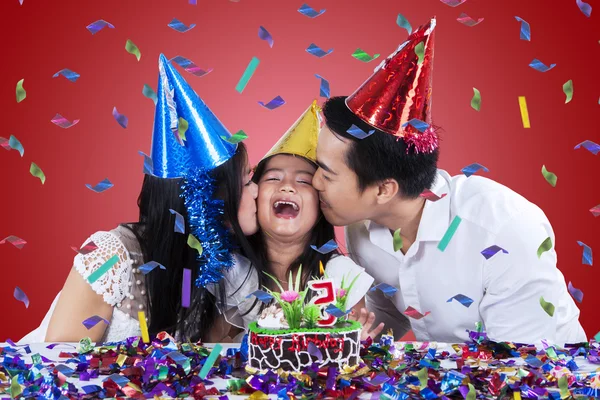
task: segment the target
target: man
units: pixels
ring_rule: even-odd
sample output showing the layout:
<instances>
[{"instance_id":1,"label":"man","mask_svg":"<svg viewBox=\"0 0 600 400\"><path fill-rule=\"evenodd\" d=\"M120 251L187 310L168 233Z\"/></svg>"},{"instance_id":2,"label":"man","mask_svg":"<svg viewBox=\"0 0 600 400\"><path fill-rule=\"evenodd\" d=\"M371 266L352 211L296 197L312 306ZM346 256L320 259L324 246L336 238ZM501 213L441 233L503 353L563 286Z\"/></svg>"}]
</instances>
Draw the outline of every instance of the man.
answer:
<instances>
[{"instance_id":1,"label":"man","mask_svg":"<svg viewBox=\"0 0 600 400\"><path fill-rule=\"evenodd\" d=\"M366 306L399 338L411 327L418 341L462 342L468 339L468 330L474 330L476 322L482 322L490 339L532 343L544 339L560 343L586 341L586 335L578 321L579 311L567 290L563 276L556 266L556 253L553 248L537 256L541 243L555 243L551 225L540 208L501 184L479 176L451 176L438 168L438 137L431 123L430 106L434 20L414 32L400 48L380 65L372 77L348 98L335 97L328 100L322 108L326 123L320 134L317 150L318 169L313 180L314 187L320 192L321 206L326 218L334 225L347 226L346 238L349 255L380 283L391 285L393 290L369 292Z\"/></svg>"}]
</instances>

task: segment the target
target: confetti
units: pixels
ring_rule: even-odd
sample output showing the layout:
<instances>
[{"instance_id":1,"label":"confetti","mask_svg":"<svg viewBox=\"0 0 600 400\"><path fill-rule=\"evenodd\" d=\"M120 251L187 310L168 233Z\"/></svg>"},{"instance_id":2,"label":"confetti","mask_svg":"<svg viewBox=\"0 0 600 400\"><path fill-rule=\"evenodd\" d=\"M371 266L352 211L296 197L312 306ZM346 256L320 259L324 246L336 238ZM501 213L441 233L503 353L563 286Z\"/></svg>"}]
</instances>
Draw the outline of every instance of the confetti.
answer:
<instances>
[{"instance_id":1,"label":"confetti","mask_svg":"<svg viewBox=\"0 0 600 400\"><path fill-rule=\"evenodd\" d=\"M107 325L109 325L109 321L97 315L91 316L93 317L88 318L81 323L87 328L85 329L89 330L95 326L100 322L104 322Z\"/></svg>"},{"instance_id":2,"label":"confetti","mask_svg":"<svg viewBox=\"0 0 600 400\"><path fill-rule=\"evenodd\" d=\"M28 297L22 289L20 289L17 285L14 290L14 297L15 299L24 303L26 308L30 307L29 306L29 301Z\"/></svg>"},{"instance_id":3,"label":"confetti","mask_svg":"<svg viewBox=\"0 0 600 400\"><path fill-rule=\"evenodd\" d=\"M88 254L92 252L98 248L96 244L92 241L90 241L83 246L79 249L76 247L72 246L71 248L76 252L82 255L84 255Z\"/></svg>"},{"instance_id":4,"label":"confetti","mask_svg":"<svg viewBox=\"0 0 600 400\"><path fill-rule=\"evenodd\" d=\"M89 275L87 279L90 284L94 283L108 271L119 261L119 256L115 254L104 263L96 270Z\"/></svg>"},{"instance_id":5,"label":"confetti","mask_svg":"<svg viewBox=\"0 0 600 400\"><path fill-rule=\"evenodd\" d=\"M182 288L181 307L185 308L189 308L190 304L191 292L191 269L185 268L183 269Z\"/></svg>"},{"instance_id":6,"label":"confetti","mask_svg":"<svg viewBox=\"0 0 600 400\"><path fill-rule=\"evenodd\" d=\"M320 363L323 361L323 357L321 352L313 342L309 342L307 349L308 353L312 356Z\"/></svg>"},{"instance_id":7,"label":"confetti","mask_svg":"<svg viewBox=\"0 0 600 400\"><path fill-rule=\"evenodd\" d=\"M467 0L439 0L442 2L447 5L452 7L456 7L464 3Z\"/></svg>"},{"instance_id":8,"label":"confetti","mask_svg":"<svg viewBox=\"0 0 600 400\"><path fill-rule=\"evenodd\" d=\"M353 124L352 124L350 128L347 131L347 133L351 134L351 135L360 140L361 140L371 135L376 131L371 129L368 133L364 131L360 128Z\"/></svg>"},{"instance_id":9,"label":"confetti","mask_svg":"<svg viewBox=\"0 0 600 400\"><path fill-rule=\"evenodd\" d=\"M67 129L77 124L80 120L78 119L74 120L72 123L65 118L61 115L57 113L54 118L51 119L51 122L60 127L64 129Z\"/></svg>"},{"instance_id":10,"label":"confetti","mask_svg":"<svg viewBox=\"0 0 600 400\"><path fill-rule=\"evenodd\" d=\"M412 33L412 27L408 20L401 14L398 14L397 18L396 23L400 28L406 29L409 35Z\"/></svg>"},{"instance_id":11,"label":"confetti","mask_svg":"<svg viewBox=\"0 0 600 400\"><path fill-rule=\"evenodd\" d=\"M571 79L563 84L563 92L565 93L566 97L565 104L570 102L572 100L573 94L573 83Z\"/></svg>"},{"instance_id":12,"label":"confetti","mask_svg":"<svg viewBox=\"0 0 600 400\"><path fill-rule=\"evenodd\" d=\"M308 53L313 55L319 58L321 58L333 52L333 48L330 49L326 52L318 46L313 43L312 42L306 50Z\"/></svg>"},{"instance_id":13,"label":"confetti","mask_svg":"<svg viewBox=\"0 0 600 400\"><path fill-rule=\"evenodd\" d=\"M157 96L154 90L148 85L146 84L145 83L142 92L142 94L146 97L152 100L155 106L157 103Z\"/></svg>"},{"instance_id":14,"label":"confetti","mask_svg":"<svg viewBox=\"0 0 600 400\"><path fill-rule=\"evenodd\" d=\"M373 60L378 58L381 54L375 54L371 56L363 50L359 48L357 48L352 55L355 59L365 62L369 62Z\"/></svg>"},{"instance_id":15,"label":"confetti","mask_svg":"<svg viewBox=\"0 0 600 400\"><path fill-rule=\"evenodd\" d=\"M427 387L428 377L428 368L424 367L418 371L416 375L419 381L420 387L420 389L423 389Z\"/></svg>"},{"instance_id":16,"label":"confetti","mask_svg":"<svg viewBox=\"0 0 600 400\"><path fill-rule=\"evenodd\" d=\"M7 150L12 150L10 149L17 150L20 154L22 158L24 154L24 149L22 145L18 139L13 135L11 135L9 139L7 139L0 137L0 146L1 146Z\"/></svg>"},{"instance_id":17,"label":"confetti","mask_svg":"<svg viewBox=\"0 0 600 400\"><path fill-rule=\"evenodd\" d=\"M329 83L326 79L321 76L317 74L314 75L319 79L320 79L320 91L319 95L322 97L329 98L330 96L330 88Z\"/></svg>"},{"instance_id":18,"label":"confetti","mask_svg":"<svg viewBox=\"0 0 600 400\"><path fill-rule=\"evenodd\" d=\"M552 64L548 67L541 61L537 59L535 59L528 65L532 68L540 72L546 72L552 69L556 66L556 64Z\"/></svg>"},{"instance_id":19,"label":"confetti","mask_svg":"<svg viewBox=\"0 0 600 400\"><path fill-rule=\"evenodd\" d=\"M578 245L583 247L582 264L585 265L593 265L593 261L592 250L589 246L584 243L580 241L577 241Z\"/></svg>"},{"instance_id":20,"label":"confetti","mask_svg":"<svg viewBox=\"0 0 600 400\"><path fill-rule=\"evenodd\" d=\"M541 297L540 298L540 304L546 313L551 317L553 317L555 310L555 306L551 303L544 300L543 296Z\"/></svg>"},{"instance_id":21,"label":"confetti","mask_svg":"<svg viewBox=\"0 0 600 400\"><path fill-rule=\"evenodd\" d=\"M240 130L233 135L227 138L223 136L221 138L229 143L234 144L235 144L239 143L249 137L247 135L243 130Z\"/></svg>"},{"instance_id":22,"label":"confetti","mask_svg":"<svg viewBox=\"0 0 600 400\"><path fill-rule=\"evenodd\" d=\"M183 118L179 116L178 123L178 136L180 140L180 144L184 145L183 144L183 141L186 141L186 133L188 129L189 125L187 121Z\"/></svg>"},{"instance_id":23,"label":"confetti","mask_svg":"<svg viewBox=\"0 0 600 400\"><path fill-rule=\"evenodd\" d=\"M452 300L455 300L459 302L468 309L473 302L473 300L472 299L462 294L458 294L454 296L447 300L448 304L450 302L452 302Z\"/></svg>"},{"instance_id":24,"label":"confetti","mask_svg":"<svg viewBox=\"0 0 600 400\"><path fill-rule=\"evenodd\" d=\"M390 297L395 294L398 290L398 289L388 284L384 283L380 283L375 286L369 289L372 292L379 290L387 297Z\"/></svg>"},{"instance_id":25,"label":"confetti","mask_svg":"<svg viewBox=\"0 0 600 400\"><path fill-rule=\"evenodd\" d=\"M546 169L545 165L543 165L541 170L542 174L547 182L553 187L556 187L557 181L557 177L554 173L550 172Z\"/></svg>"},{"instance_id":26,"label":"confetti","mask_svg":"<svg viewBox=\"0 0 600 400\"><path fill-rule=\"evenodd\" d=\"M583 299L584 294L583 293L580 289L575 288L572 284L573 283L569 281L568 286L568 290L569 292L575 300L579 303L581 303Z\"/></svg>"},{"instance_id":27,"label":"confetti","mask_svg":"<svg viewBox=\"0 0 600 400\"><path fill-rule=\"evenodd\" d=\"M106 178L94 186L90 184L86 184L85 186L89 189L97 193L101 193L113 187L114 186L108 178Z\"/></svg>"},{"instance_id":28,"label":"confetti","mask_svg":"<svg viewBox=\"0 0 600 400\"><path fill-rule=\"evenodd\" d=\"M207 359L206 359L204 364L198 375L201 379L205 379L208 374L210 370L213 366L215 362L220 355L222 348L221 344L215 344L215 345Z\"/></svg>"},{"instance_id":29,"label":"confetti","mask_svg":"<svg viewBox=\"0 0 600 400\"><path fill-rule=\"evenodd\" d=\"M338 246L334 239L332 239L318 248L314 245L309 246L314 250L322 254L327 254L337 249L339 247Z\"/></svg>"},{"instance_id":30,"label":"confetti","mask_svg":"<svg viewBox=\"0 0 600 400\"><path fill-rule=\"evenodd\" d=\"M539 258L541 258L541 255L545 252L549 251L552 247L553 246L552 241L553 240L549 237L547 237L541 244L538 249L537 252L538 259Z\"/></svg>"},{"instance_id":31,"label":"confetti","mask_svg":"<svg viewBox=\"0 0 600 400\"><path fill-rule=\"evenodd\" d=\"M273 298L274 297L270 294L264 291L260 290L257 290L245 297L247 298L247 299L253 296L257 298L260 301L266 304L270 302Z\"/></svg>"},{"instance_id":32,"label":"confetti","mask_svg":"<svg viewBox=\"0 0 600 400\"><path fill-rule=\"evenodd\" d=\"M112 114L114 118L121 127L126 128L127 128L128 122L128 118L123 114L121 114L118 112L116 107L114 107L112 113Z\"/></svg>"},{"instance_id":33,"label":"confetti","mask_svg":"<svg viewBox=\"0 0 600 400\"><path fill-rule=\"evenodd\" d=\"M594 217L598 217L600 214L600 205L597 205L589 210L593 215Z\"/></svg>"},{"instance_id":34,"label":"confetti","mask_svg":"<svg viewBox=\"0 0 600 400\"><path fill-rule=\"evenodd\" d=\"M137 268L145 275L146 275L156 268L158 268L157 267L161 269L166 270L165 266L155 261L151 261L146 263L139 267Z\"/></svg>"},{"instance_id":35,"label":"confetti","mask_svg":"<svg viewBox=\"0 0 600 400\"><path fill-rule=\"evenodd\" d=\"M327 9L322 9L318 12L307 4L303 4L298 10L300 13L310 18L314 18L319 16L323 14L326 10Z\"/></svg>"},{"instance_id":36,"label":"confetti","mask_svg":"<svg viewBox=\"0 0 600 400\"><path fill-rule=\"evenodd\" d=\"M125 46L126 51L130 54L134 55L138 61L138 63L141 57L141 53L137 46L129 39L128 39Z\"/></svg>"},{"instance_id":37,"label":"confetti","mask_svg":"<svg viewBox=\"0 0 600 400\"><path fill-rule=\"evenodd\" d=\"M461 171L465 176L469 177L477 172L482 168L484 172L489 172L489 169L482 165L478 163L473 163L461 169Z\"/></svg>"},{"instance_id":38,"label":"confetti","mask_svg":"<svg viewBox=\"0 0 600 400\"><path fill-rule=\"evenodd\" d=\"M576 3L579 8L584 15L589 18L591 16L592 8L589 4L581 0L576 0Z\"/></svg>"},{"instance_id":39,"label":"confetti","mask_svg":"<svg viewBox=\"0 0 600 400\"><path fill-rule=\"evenodd\" d=\"M15 248L19 249L19 250L23 248L27 243L25 240L13 235L11 235L7 237L0 241L0 245L3 244L8 243L12 244Z\"/></svg>"},{"instance_id":40,"label":"confetti","mask_svg":"<svg viewBox=\"0 0 600 400\"><path fill-rule=\"evenodd\" d=\"M488 260L499 252L502 251L504 254L508 254L508 251L496 245L493 245L481 251L481 254Z\"/></svg>"},{"instance_id":41,"label":"confetti","mask_svg":"<svg viewBox=\"0 0 600 400\"><path fill-rule=\"evenodd\" d=\"M396 252L402 249L403 245L403 240L400 234L401 232L401 228L398 228L393 234L393 247L395 252Z\"/></svg>"},{"instance_id":42,"label":"confetti","mask_svg":"<svg viewBox=\"0 0 600 400\"><path fill-rule=\"evenodd\" d=\"M520 96L518 97L520 110L522 119L523 127L525 128L529 128L531 127L529 117L527 105L525 96Z\"/></svg>"},{"instance_id":43,"label":"confetti","mask_svg":"<svg viewBox=\"0 0 600 400\"><path fill-rule=\"evenodd\" d=\"M285 104L285 100L280 96L277 96L266 104L262 101L258 101L258 105L259 104L263 107L268 109L271 110L278 108L284 104Z\"/></svg>"},{"instance_id":44,"label":"confetti","mask_svg":"<svg viewBox=\"0 0 600 400\"><path fill-rule=\"evenodd\" d=\"M144 174L153 175L153 163L152 158L141 151L137 152L144 157L144 163L143 172Z\"/></svg>"},{"instance_id":45,"label":"confetti","mask_svg":"<svg viewBox=\"0 0 600 400\"><path fill-rule=\"evenodd\" d=\"M414 51L418 58L418 60L417 65L421 65L423 61L424 57L424 42L420 42L420 43L416 45Z\"/></svg>"},{"instance_id":46,"label":"confetti","mask_svg":"<svg viewBox=\"0 0 600 400\"><path fill-rule=\"evenodd\" d=\"M192 61L184 57L180 56L177 56L168 61L175 63L181 67L187 72L199 77L201 77L213 71L213 69L204 70L199 67Z\"/></svg>"},{"instance_id":47,"label":"confetti","mask_svg":"<svg viewBox=\"0 0 600 400\"><path fill-rule=\"evenodd\" d=\"M185 232L185 225L184 218L181 214L176 211L172 209L169 209L170 213L174 215L175 215L174 232L184 234Z\"/></svg>"},{"instance_id":48,"label":"confetti","mask_svg":"<svg viewBox=\"0 0 600 400\"><path fill-rule=\"evenodd\" d=\"M182 22L175 18L173 18L173 20L167 26L181 33L184 33L192 29L196 26L196 24L192 24L188 26L187 26Z\"/></svg>"},{"instance_id":49,"label":"confetti","mask_svg":"<svg viewBox=\"0 0 600 400\"><path fill-rule=\"evenodd\" d=\"M197 0L189 0L189 4L192 5L197 5Z\"/></svg>"},{"instance_id":50,"label":"confetti","mask_svg":"<svg viewBox=\"0 0 600 400\"><path fill-rule=\"evenodd\" d=\"M269 400L269 396L267 395L263 392L259 390L258 390L254 392L249 396L248 397L249 400ZM348 399L351 400L353 399Z\"/></svg>"},{"instance_id":51,"label":"confetti","mask_svg":"<svg viewBox=\"0 0 600 400\"><path fill-rule=\"evenodd\" d=\"M19 103L25 99L26 97L26 92L23 86L24 79L22 79L18 81L16 87L16 102Z\"/></svg>"},{"instance_id":52,"label":"confetti","mask_svg":"<svg viewBox=\"0 0 600 400\"><path fill-rule=\"evenodd\" d=\"M466 14L465 13L461 13L457 20L459 22L466 26L471 27L475 26L482 22L485 18L480 18L476 21Z\"/></svg>"},{"instance_id":53,"label":"confetti","mask_svg":"<svg viewBox=\"0 0 600 400\"><path fill-rule=\"evenodd\" d=\"M200 257L202 255L203 251L201 244L195 236L189 233L187 241L188 246L198 251Z\"/></svg>"},{"instance_id":54,"label":"confetti","mask_svg":"<svg viewBox=\"0 0 600 400\"><path fill-rule=\"evenodd\" d=\"M274 42L274 41L271 35L263 26L259 26L259 28L258 35L261 40L267 41L267 42L272 49Z\"/></svg>"},{"instance_id":55,"label":"confetti","mask_svg":"<svg viewBox=\"0 0 600 400\"><path fill-rule=\"evenodd\" d=\"M456 231L460 224L462 220L458 215L456 216L455 216L450 225L448 229L444 235L438 246L438 249L443 252L447 247L449 243Z\"/></svg>"},{"instance_id":56,"label":"confetti","mask_svg":"<svg viewBox=\"0 0 600 400\"><path fill-rule=\"evenodd\" d=\"M33 162L32 162L30 166L30 174L35 177L39 178L43 185L45 183L46 177L44 173L38 165Z\"/></svg>"},{"instance_id":57,"label":"confetti","mask_svg":"<svg viewBox=\"0 0 600 400\"><path fill-rule=\"evenodd\" d=\"M574 149L578 149L582 147L589 151L590 152L594 155L597 155L600 151L600 145L594 142L589 140L585 140L585 141L580 143L574 147Z\"/></svg>"},{"instance_id":58,"label":"confetti","mask_svg":"<svg viewBox=\"0 0 600 400\"><path fill-rule=\"evenodd\" d=\"M419 119L415 118L414 118L405 123L401 126L404 127L410 125L421 132L425 132L430 126L429 124Z\"/></svg>"},{"instance_id":59,"label":"confetti","mask_svg":"<svg viewBox=\"0 0 600 400\"><path fill-rule=\"evenodd\" d=\"M77 73L69 69L62 69L53 75L53 79L61 75L65 77L67 79L72 82L76 82L80 77L81 76Z\"/></svg>"},{"instance_id":60,"label":"confetti","mask_svg":"<svg viewBox=\"0 0 600 400\"><path fill-rule=\"evenodd\" d=\"M520 22L521 22L520 33L520 39L523 40L527 41L531 41L531 39L530 26L528 22L521 18L515 15L515 19Z\"/></svg>"},{"instance_id":61,"label":"confetti","mask_svg":"<svg viewBox=\"0 0 600 400\"><path fill-rule=\"evenodd\" d=\"M411 306L410 306L405 310L404 314L414 319L419 320L425 317L431 313L429 311L424 314L422 314Z\"/></svg>"},{"instance_id":62,"label":"confetti","mask_svg":"<svg viewBox=\"0 0 600 400\"><path fill-rule=\"evenodd\" d=\"M253 57L249 63L247 67L239 81L235 89L238 93L242 93L246 86L247 86L248 82L252 76L255 72L260 62L260 61L257 57Z\"/></svg>"},{"instance_id":63,"label":"confetti","mask_svg":"<svg viewBox=\"0 0 600 400\"><path fill-rule=\"evenodd\" d=\"M111 29L115 29L113 25L103 20L97 20L91 24L86 27L92 34L92 35L96 34L99 31L103 29L107 26Z\"/></svg>"},{"instance_id":64,"label":"confetti","mask_svg":"<svg viewBox=\"0 0 600 400\"><path fill-rule=\"evenodd\" d=\"M146 317L144 311L139 311L138 314L138 320L139 322L142 339L144 343L149 343L150 341L147 324Z\"/></svg>"},{"instance_id":65,"label":"confetti","mask_svg":"<svg viewBox=\"0 0 600 400\"><path fill-rule=\"evenodd\" d=\"M420 195L420 197L422 197L430 201L435 202L443 198L448 194L446 193L444 193L440 196L439 196L432 192L428 189L425 189Z\"/></svg>"},{"instance_id":66,"label":"confetti","mask_svg":"<svg viewBox=\"0 0 600 400\"><path fill-rule=\"evenodd\" d=\"M479 111L480 111L481 105L481 96L480 92L477 88L473 87L474 94L471 100L471 106L474 110Z\"/></svg>"},{"instance_id":67,"label":"confetti","mask_svg":"<svg viewBox=\"0 0 600 400\"><path fill-rule=\"evenodd\" d=\"M325 312L337 318L341 318L345 316L351 312L353 310L348 310L345 312L341 310L333 304L330 304L325 308Z\"/></svg>"}]
</instances>

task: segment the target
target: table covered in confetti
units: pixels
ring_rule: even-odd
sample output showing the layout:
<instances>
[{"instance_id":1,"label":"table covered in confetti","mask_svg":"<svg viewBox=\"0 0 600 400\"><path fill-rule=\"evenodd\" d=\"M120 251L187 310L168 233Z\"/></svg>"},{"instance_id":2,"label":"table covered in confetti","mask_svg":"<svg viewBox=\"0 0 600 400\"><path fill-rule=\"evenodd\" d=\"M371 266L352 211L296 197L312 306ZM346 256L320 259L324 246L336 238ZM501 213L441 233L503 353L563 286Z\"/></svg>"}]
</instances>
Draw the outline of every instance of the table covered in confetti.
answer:
<instances>
[{"instance_id":1,"label":"table covered in confetti","mask_svg":"<svg viewBox=\"0 0 600 400\"><path fill-rule=\"evenodd\" d=\"M139 398L167 397L237 399L293 399L314 395L324 398L397 399L418 398L515 398L554 398L600 396L598 344L593 342L563 348L545 345L539 347L495 342L480 339L467 344L415 343L366 343L361 354L363 361L354 371L339 371L335 368L311 369L295 375L273 372L251 376L245 371L242 351L236 344L213 345L176 344L168 340L160 341L155 339L148 345L135 337L116 345L106 345L95 347L91 344L34 344L23 346L0 344L0 397L25 398L42 396L49 399L126 397Z\"/></svg>"}]
</instances>

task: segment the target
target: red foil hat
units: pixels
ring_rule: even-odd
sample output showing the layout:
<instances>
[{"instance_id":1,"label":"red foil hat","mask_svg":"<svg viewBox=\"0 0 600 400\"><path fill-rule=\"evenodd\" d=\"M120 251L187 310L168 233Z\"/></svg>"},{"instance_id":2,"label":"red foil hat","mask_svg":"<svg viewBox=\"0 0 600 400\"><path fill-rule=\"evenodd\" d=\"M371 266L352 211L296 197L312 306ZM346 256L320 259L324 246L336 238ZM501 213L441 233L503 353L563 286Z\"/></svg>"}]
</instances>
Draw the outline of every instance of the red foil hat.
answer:
<instances>
[{"instance_id":1,"label":"red foil hat","mask_svg":"<svg viewBox=\"0 0 600 400\"><path fill-rule=\"evenodd\" d=\"M404 139L408 145L407 149L414 146L416 152L433 152L438 146L438 139L434 129L431 125L431 109L432 72L434 49L434 30L436 21L433 17L430 22L416 29L398 49L379 65L371 77L346 99L346 104L353 113L370 125L382 131Z\"/></svg>"}]
</instances>

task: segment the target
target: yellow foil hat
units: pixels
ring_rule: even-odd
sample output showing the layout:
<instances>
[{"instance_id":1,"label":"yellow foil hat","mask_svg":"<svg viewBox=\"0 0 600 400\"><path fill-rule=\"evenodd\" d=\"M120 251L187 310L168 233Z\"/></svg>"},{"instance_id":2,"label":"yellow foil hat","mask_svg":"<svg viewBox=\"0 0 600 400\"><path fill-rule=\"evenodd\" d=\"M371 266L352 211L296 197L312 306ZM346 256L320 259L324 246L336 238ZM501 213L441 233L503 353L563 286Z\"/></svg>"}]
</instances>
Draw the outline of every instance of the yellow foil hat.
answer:
<instances>
[{"instance_id":1,"label":"yellow foil hat","mask_svg":"<svg viewBox=\"0 0 600 400\"><path fill-rule=\"evenodd\" d=\"M316 163L316 149L321 122L320 109L315 99L310 106L267 153L262 160L278 154L288 154L301 156L315 163Z\"/></svg>"}]
</instances>

